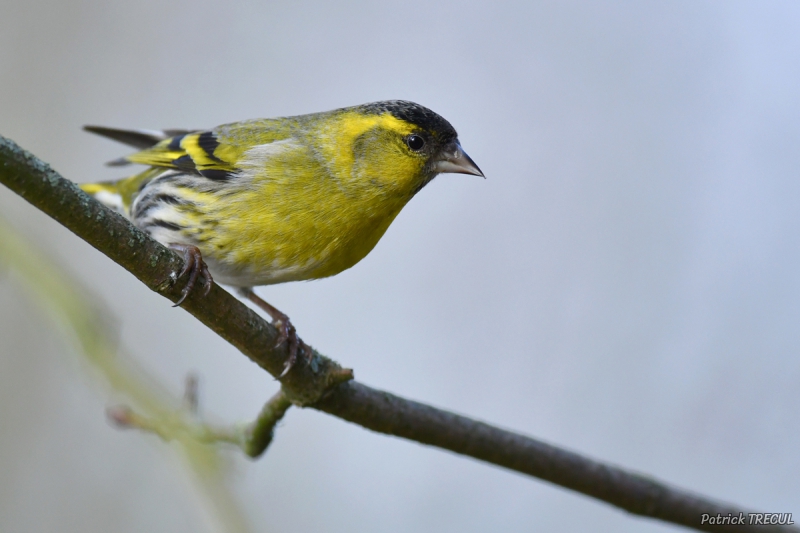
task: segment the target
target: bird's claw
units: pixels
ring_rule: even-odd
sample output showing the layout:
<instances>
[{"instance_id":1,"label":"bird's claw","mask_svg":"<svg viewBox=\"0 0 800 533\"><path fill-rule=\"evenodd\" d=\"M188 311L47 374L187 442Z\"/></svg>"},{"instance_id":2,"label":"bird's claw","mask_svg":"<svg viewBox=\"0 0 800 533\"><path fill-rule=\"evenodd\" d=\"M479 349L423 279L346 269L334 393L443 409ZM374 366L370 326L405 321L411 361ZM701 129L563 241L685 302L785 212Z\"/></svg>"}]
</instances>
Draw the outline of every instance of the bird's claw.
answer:
<instances>
[{"instance_id":1,"label":"bird's claw","mask_svg":"<svg viewBox=\"0 0 800 533\"><path fill-rule=\"evenodd\" d=\"M278 336L275 344L275 348L280 346L289 339L292 332L296 337L296 331L293 325L288 320L282 319L273 320L272 324L278 331Z\"/></svg>"},{"instance_id":2,"label":"bird's claw","mask_svg":"<svg viewBox=\"0 0 800 533\"><path fill-rule=\"evenodd\" d=\"M286 343L287 345L288 356L283 370L278 379L283 378L292 368L297 361L299 351L305 354L306 350L306 346L297 334L295 328L289 319L285 314L282 313L277 319L273 320L273 325L278 329L278 337L275 346L276 348Z\"/></svg>"},{"instance_id":3,"label":"bird's claw","mask_svg":"<svg viewBox=\"0 0 800 533\"><path fill-rule=\"evenodd\" d=\"M213 279L199 249L195 246L179 244L169 245L170 249L180 252L184 260L184 266L176 278L180 279L188 273L189 277L179 300L172 307L180 306L185 300L194 287L199 276L202 275L204 279L204 295L208 295L213 284Z\"/></svg>"},{"instance_id":4,"label":"bird's claw","mask_svg":"<svg viewBox=\"0 0 800 533\"><path fill-rule=\"evenodd\" d=\"M275 346L276 348L287 342L288 356L284 365L284 369L277 379L279 380L286 376L296 363L298 358L298 353L304 356L310 361L312 350L299 337L288 316L256 295L250 287L240 287L239 294L248 299L270 315L274 327L278 330L278 334Z\"/></svg>"}]
</instances>

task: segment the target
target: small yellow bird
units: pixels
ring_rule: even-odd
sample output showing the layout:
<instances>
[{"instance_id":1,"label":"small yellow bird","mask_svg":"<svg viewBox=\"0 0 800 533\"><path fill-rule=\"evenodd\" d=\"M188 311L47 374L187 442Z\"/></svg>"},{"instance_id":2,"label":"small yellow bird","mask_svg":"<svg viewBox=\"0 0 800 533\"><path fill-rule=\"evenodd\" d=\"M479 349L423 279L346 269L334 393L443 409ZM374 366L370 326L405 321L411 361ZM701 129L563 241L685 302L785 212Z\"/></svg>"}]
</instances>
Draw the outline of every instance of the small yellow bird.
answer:
<instances>
[{"instance_id":1,"label":"small yellow bird","mask_svg":"<svg viewBox=\"0 0 800 533\"><path fill-rule=\"evenodd\" d=\"M150 236L184 255L185 267L180 276L189 275L179 306L192 289L198 277L203 275L207 292L213 279L232 286L271 315L281 334L279 342L290 342L286 373L294 362L300 342L287 316L256 296L252 286L328 277L352 267L372 250L404 205L439 173L460 173L484 176L478 167L461 148L455 129L443 117L420 105L406 101L385 101L294 117L250 120L223 125L210 130L124 130L86 125L86 130L130 145L142 150L108 164L114 166L134 163L148 166L148 170L118 181L80 185L83 190L123 214Z\"/></svg>"}]
</instances>

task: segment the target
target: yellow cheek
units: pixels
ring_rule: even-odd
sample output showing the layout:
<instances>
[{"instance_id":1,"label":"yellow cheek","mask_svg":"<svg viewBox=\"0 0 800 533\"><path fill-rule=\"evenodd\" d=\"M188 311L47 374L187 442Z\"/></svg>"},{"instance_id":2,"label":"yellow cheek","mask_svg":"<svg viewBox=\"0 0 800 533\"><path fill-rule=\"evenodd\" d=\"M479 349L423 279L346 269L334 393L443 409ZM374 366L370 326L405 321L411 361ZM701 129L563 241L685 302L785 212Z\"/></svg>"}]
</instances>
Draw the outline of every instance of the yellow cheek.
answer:
<instances>
[{"instance_id":1,"label":"yellow cheek","mask_svg":"<svg viewBox=\"0 0 800 533\"><path fill-rule=\"evenodd\" d=\"M334 174L346 179L351 177L356 164L356 156L354 148L359 138L367 132L374 130L393 133L395 137L409 135L413 130L413 126L387 113L380 115L365 115L354 112L346 112L327 122L317 134L323 157L332 168Z\"/></svg>"},{"instance_id":2,"label":"yellow cheek","mask_svg":"<svg viewBox=\"0 0 800 533\"><path fill-rule=\"evenodd\" d=\"M362 165L358 165L359 170L355 178L369 180L373 186L377 186L386 191L404 195L415 189L421 177L424 161L399 149L391 147L393 149L376 149L365 158Z\"/></svg>"}]
</instances>

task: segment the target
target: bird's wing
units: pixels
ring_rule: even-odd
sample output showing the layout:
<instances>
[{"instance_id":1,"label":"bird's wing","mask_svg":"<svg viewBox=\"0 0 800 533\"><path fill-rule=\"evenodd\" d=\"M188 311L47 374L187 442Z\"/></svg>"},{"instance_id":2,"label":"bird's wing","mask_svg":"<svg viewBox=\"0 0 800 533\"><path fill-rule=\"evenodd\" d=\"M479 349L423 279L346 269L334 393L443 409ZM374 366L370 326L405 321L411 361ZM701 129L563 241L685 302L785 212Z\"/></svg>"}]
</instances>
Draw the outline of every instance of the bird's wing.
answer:
<instances>
[{"instance_id":1,"label":"bird's wing","mask_svg":"<svg viewBox=\"0 0 800 533\"><path fill-rule=\"evenodd\" d=\"M108 163L113 166L127 165L133 163L154 167L174 169L201 175L212 180L226 180L234 176L239 170L239 163L247 151L256 146L287 139L291 136L291 127L282 120L262 119L225 125L212 130L202 131L166 130L162 132L146 130L121 130L87 125L87 130L133 146L146 149Z\"/></svg>"}]
</instances>

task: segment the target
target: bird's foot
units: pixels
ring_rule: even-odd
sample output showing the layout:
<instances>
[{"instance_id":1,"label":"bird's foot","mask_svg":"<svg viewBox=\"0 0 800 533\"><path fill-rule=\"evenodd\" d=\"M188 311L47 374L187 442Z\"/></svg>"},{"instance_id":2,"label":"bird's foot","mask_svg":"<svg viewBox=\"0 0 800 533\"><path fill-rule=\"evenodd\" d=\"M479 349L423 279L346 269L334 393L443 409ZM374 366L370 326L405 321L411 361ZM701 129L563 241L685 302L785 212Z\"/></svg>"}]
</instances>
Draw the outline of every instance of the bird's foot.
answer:
<instances>
[{"instance_id":1,"label":"bird's foot","mask_svg":"<svg viewBox=\"0 0 800 533\"><path fill-rule=\"evenodd\" d=\"M286 343L289 354L284 366L284 368L278 379L280 379L287 375L296 362L299 354L303 355L307 359L311 358L312 352L309 346L304 343L297 334L295 329L288 316L255 294L251 288L240 288L239 293L270 315L272 319L272 323L278 331L278 338L275 346L278 347Z\"/></svg>"},{"instance_id":2,"label":"bird's foot","mask_svg":"<svg viewBox=\"0 0 800 533\"><path fill-rule=\"evenodd\" d=\"M182 291L182 297L173 305L176 307L181 305L193 289L199 276L202 275L204 279L204 295L208 295L213 283L213 279L203 258L200 251L196 246L183 244L170 244L169 248L181 254L184 260L184 267L176 278L180 279L188 273L189 276L187 282Z\"/></svg>"}]
</instances>

